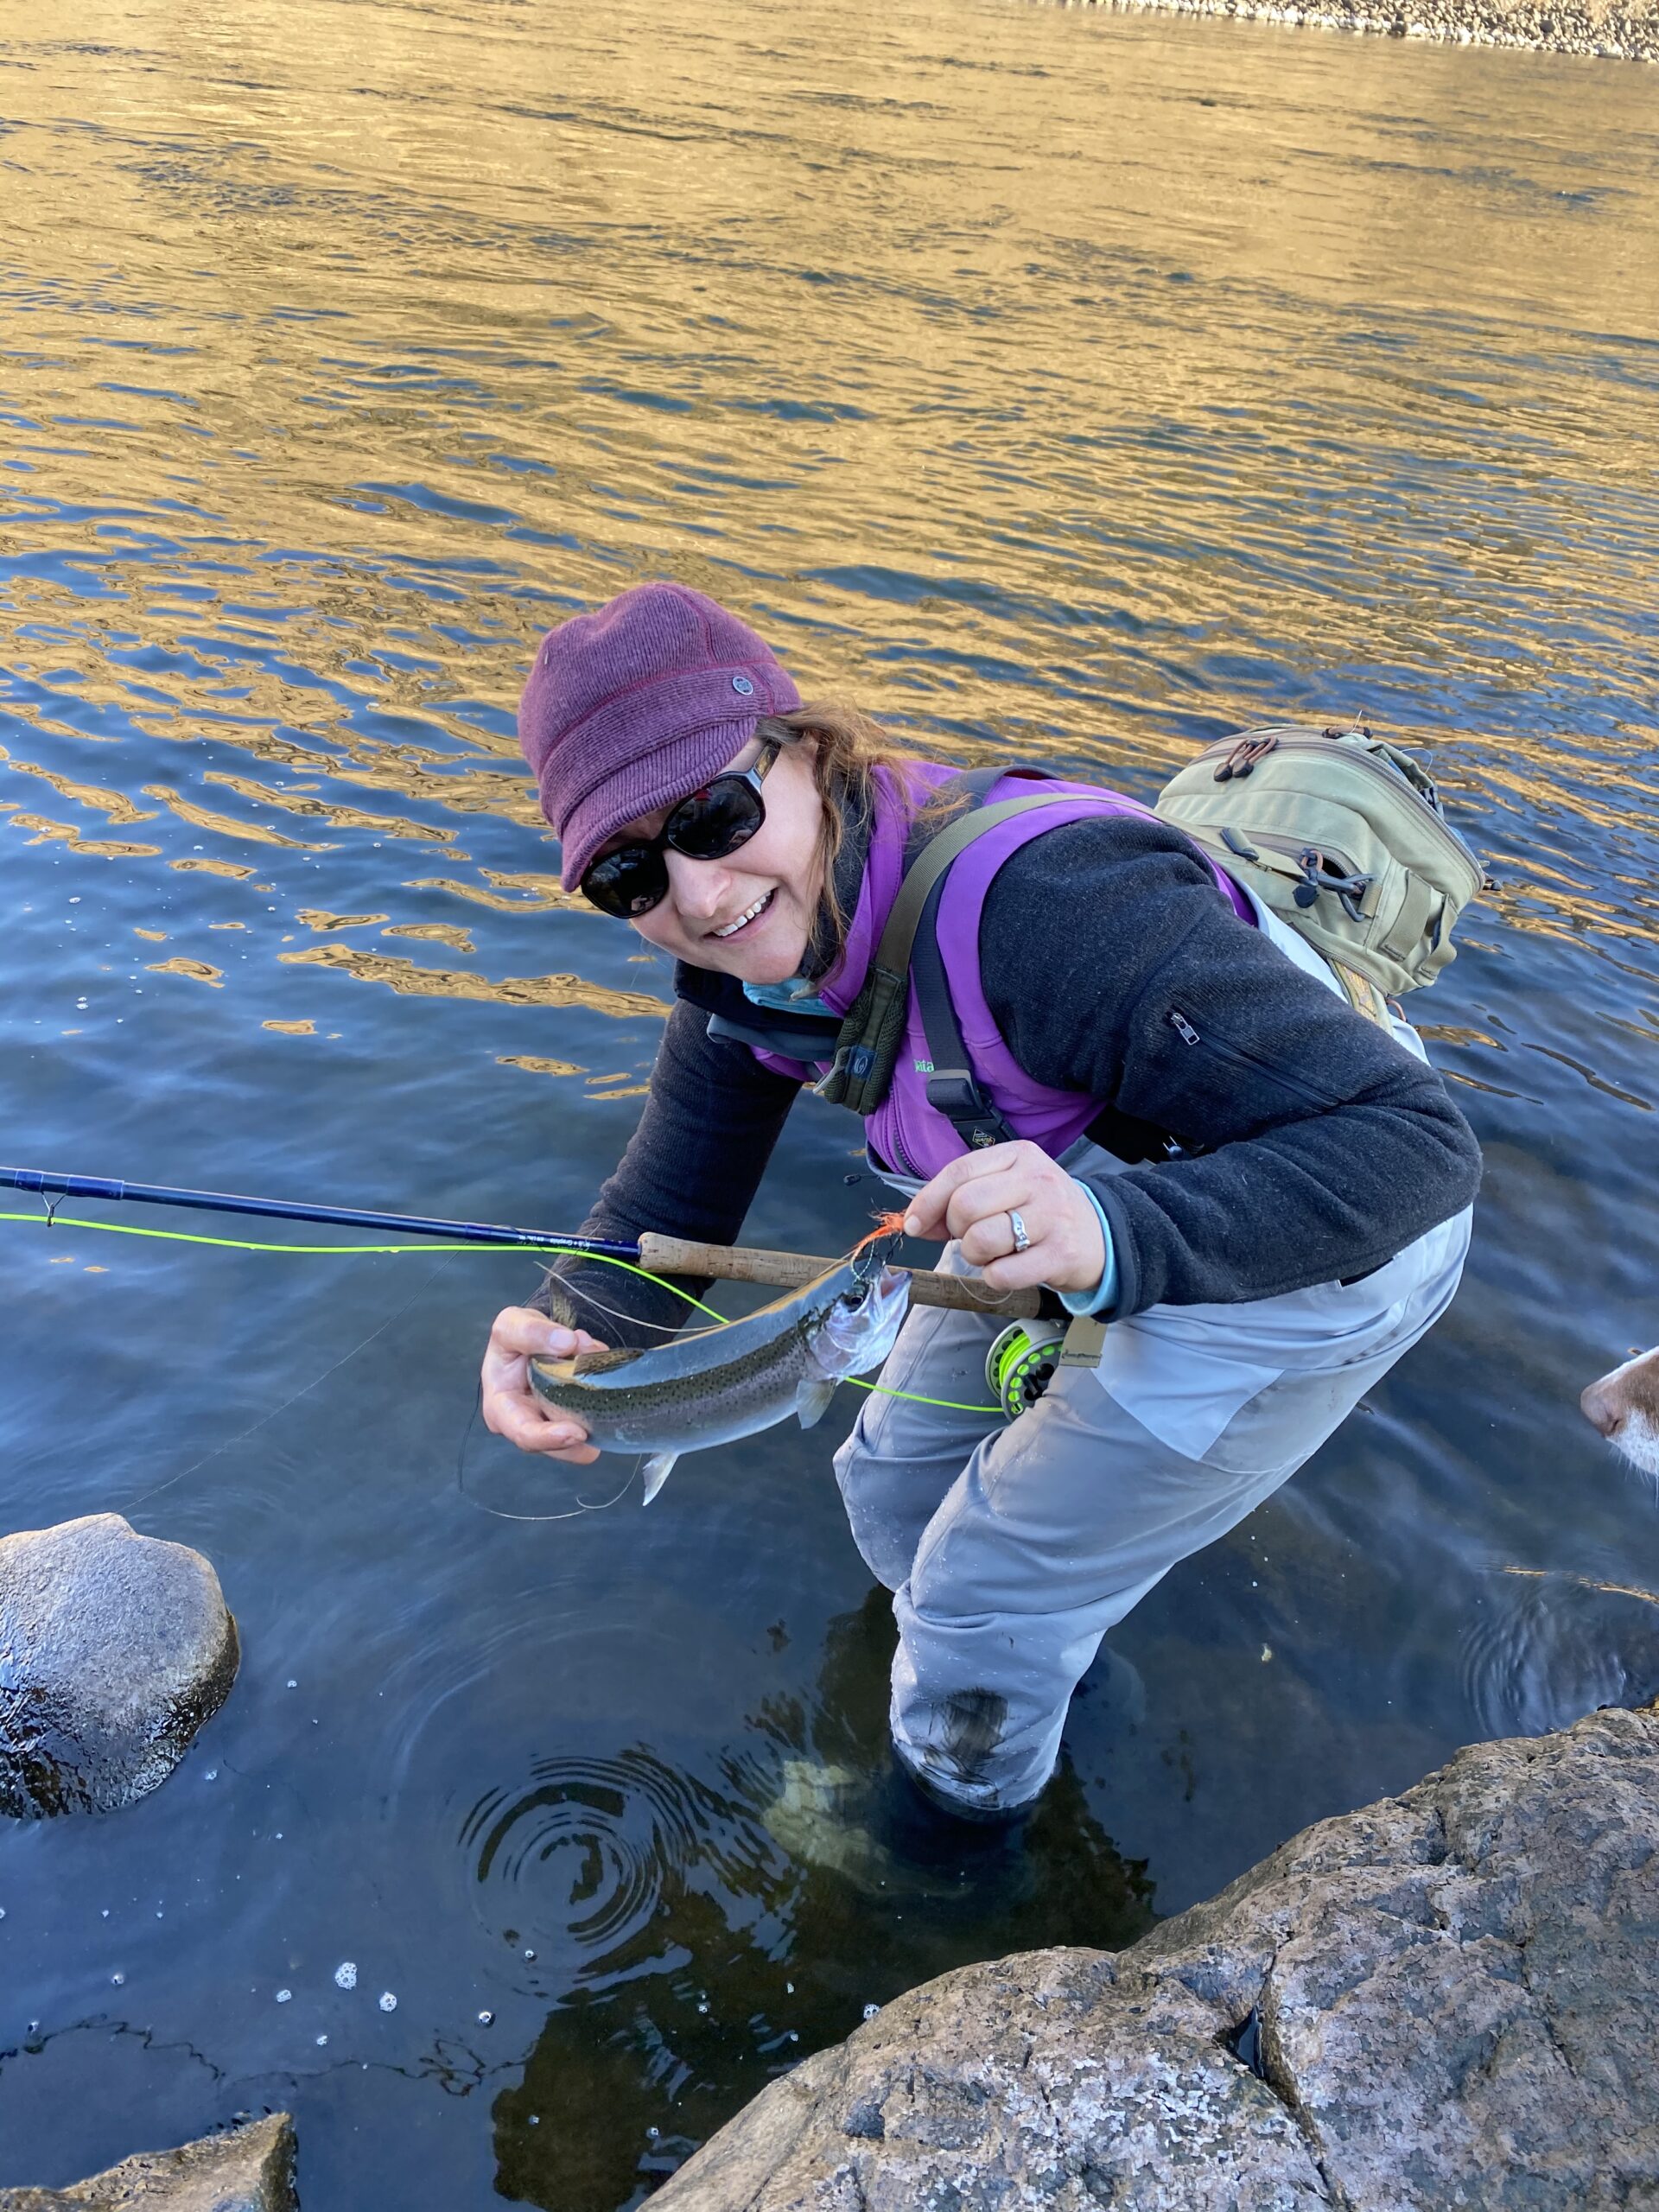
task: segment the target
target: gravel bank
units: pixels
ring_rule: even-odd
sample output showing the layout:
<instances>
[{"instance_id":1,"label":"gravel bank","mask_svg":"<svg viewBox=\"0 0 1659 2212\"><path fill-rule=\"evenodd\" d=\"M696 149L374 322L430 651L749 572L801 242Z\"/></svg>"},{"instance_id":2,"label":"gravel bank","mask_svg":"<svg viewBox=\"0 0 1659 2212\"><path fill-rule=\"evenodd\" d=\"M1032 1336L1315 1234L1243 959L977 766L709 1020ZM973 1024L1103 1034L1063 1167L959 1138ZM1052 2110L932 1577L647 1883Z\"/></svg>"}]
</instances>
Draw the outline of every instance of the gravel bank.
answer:
<instances>
[{"instance_id":1,"label":"gravel bank","mask_svg":"<svg viewBox=\"0 0 1659 2212\"><path fill-rule=\"evenodd\" d=\"M1396 36L1525 48L1591 57L1659 62L1659 0L1370 0L1362 7L1347 6L1340 0L1062 0L1062 4L1154 8L1198 15L1254 18Z\"/></svg>"}]
</instances>

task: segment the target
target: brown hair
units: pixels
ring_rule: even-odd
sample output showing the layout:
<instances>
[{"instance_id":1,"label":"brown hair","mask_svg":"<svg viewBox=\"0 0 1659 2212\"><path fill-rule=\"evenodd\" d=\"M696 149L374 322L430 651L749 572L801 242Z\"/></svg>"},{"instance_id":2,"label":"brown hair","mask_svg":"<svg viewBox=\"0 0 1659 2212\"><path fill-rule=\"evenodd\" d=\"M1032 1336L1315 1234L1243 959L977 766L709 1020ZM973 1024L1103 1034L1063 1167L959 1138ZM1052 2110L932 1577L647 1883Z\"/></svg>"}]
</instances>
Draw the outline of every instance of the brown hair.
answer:
<instances>
[{"instance_id":1,"label":"brown hair","mask_svg":"<svg viewBox=\"0 0 1659 2212\"><path fill-rule=\"evenodd\" d=\"M897 770L908 758L873 716L849 702L811 702L791 712L763 717L757 725L756 735L789 745L808 736L814 741L813 773L822 812L819 849L824 886L812 941L821 955L827 950L832 963L844 946L846 923L834 896L834 868L842 840L848 807L857 816L869 817L874 807L874 771L880 766ZM938 803L931 801L919 810L923 817L931 814ZM949 802L939 810L943 819L956 810Z\"/></svg>"}]
</instances>

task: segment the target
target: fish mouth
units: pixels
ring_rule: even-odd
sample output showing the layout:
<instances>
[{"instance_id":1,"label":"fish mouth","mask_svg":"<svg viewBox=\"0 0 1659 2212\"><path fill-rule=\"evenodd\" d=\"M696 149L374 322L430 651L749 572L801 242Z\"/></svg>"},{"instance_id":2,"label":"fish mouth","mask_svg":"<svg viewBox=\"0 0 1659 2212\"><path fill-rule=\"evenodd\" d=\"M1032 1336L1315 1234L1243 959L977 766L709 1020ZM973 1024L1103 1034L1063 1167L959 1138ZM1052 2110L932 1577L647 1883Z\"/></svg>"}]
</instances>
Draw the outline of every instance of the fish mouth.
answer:
<instances>
[{"instance_id":1,"label":"fish mouth","mask_svg":"<svg viewBox=\"0 0 1659 2212\"><path fill-rule=\"evenodd\" d=\"M908 1310L910 1293L909 1272L882 1266L855 1295L837 1300L820 1326L811 1347L811 1359L825 1376L838 1379L880 1365L891 1351Z\"/></svg>"}]
</instances>

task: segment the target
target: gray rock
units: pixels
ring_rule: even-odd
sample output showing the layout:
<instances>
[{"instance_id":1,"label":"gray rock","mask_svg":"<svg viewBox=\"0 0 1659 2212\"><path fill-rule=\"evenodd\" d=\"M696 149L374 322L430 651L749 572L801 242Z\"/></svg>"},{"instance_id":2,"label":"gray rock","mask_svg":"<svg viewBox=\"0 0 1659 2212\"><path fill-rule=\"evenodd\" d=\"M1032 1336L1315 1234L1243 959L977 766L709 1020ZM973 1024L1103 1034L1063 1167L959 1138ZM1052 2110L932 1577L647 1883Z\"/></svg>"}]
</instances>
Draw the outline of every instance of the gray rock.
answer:
<instances>
[{"instance_id":1,"label":"gray rock","mask_svg":"<svg viewBox=\"0 0 1659 2212\"><path fill-rule=\"evenodd\" d=\"M1214 1899L1173 1919L1124 1953L1047 1950L958 1970L888 2004L871 2023L767 2087L652 2200L658 2212L1290 2212L1332 2204L1350 2212L1577 2212L1659 2206L1659 1709L1601 1711L1555 1736L1474 1746L1404 1796L1310 1827Z\"/></svg>"},{"instance_id":2,"label":"gray rock","mask_svg":"<svg viewBox=\"0 0 1659 2212\"><path fill-rule=\"evenodd\" d=\"M162 1783L181 1757L198 1729L225 1702L239 1660L237 1632L211 1563L188 1548L139 1535L117 1514L100 1514L0 1539L0 1812L16 1817L110 1809L132 1802Z\"/></svg>"},{"instance_id":3,"label":"gray rock","mask_svg":"<svg viewBox=\"0 0 1659 2212\"><path fill-rule=\"evenodd\" d=\"M291 2117L280 2113L174 2150L136 2155L103 2173L61 2190L31 2188L0 2188L0 2212L296 2212L294 2183L295 2140Z\"/></svg>"}]
</instances>

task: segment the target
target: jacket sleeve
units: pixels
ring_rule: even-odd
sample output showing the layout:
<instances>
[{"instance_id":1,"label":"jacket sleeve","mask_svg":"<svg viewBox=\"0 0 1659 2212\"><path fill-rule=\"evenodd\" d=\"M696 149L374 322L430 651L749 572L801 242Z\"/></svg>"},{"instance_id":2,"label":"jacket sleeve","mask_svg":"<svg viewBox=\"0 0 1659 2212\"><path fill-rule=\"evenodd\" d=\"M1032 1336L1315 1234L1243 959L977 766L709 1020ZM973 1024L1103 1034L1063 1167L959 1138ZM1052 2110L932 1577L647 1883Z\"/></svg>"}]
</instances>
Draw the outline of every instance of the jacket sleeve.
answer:
<instances>
[{"instance_id":1,"label":"jacket sleeve","mask_svg":"<svg viewBox=\"0 0 1659 2212\"><path fill-rule=\"evenodd\" d=\"M1063 827L1023 846L997 874L981 922L982 978L991 1011L1020 1066L1040 1083L1085 1092L1131 1123L1151 1124L1199 1155L1141 1164L1090 1179L1112 1230L1119 1268L1116 1314L1160 1303L1240 1302L1368 1273L1470 1203L1479 1182L1479 1147L1434 1071L1235 915L1193 849L1166 824L1117 817Z\"/></svg>"},{"instance_id":2,"label":"jacket sleeve","mask_svg":"<svg viewBox=\"0 0 1659 2212\"><path fill-rule=\"evenodd\" d=\"M707 1014L681 1001L670 1014L640 1120L615 1171L604 1184L581 1234L629 1243L648 1230L720 1244L734 1242L800 1084L761 1067L747 1047L707 1036ZM609 1346L648 1347L692 1318L693 1309L671 1292L612 1264L575 1260L557 1262L531 1304L550 1313L567 1301L575 1307L577 1324ZM707 1279L669 1278L696 1298L708 1289Z\"/></svg>"}]
</instances>

